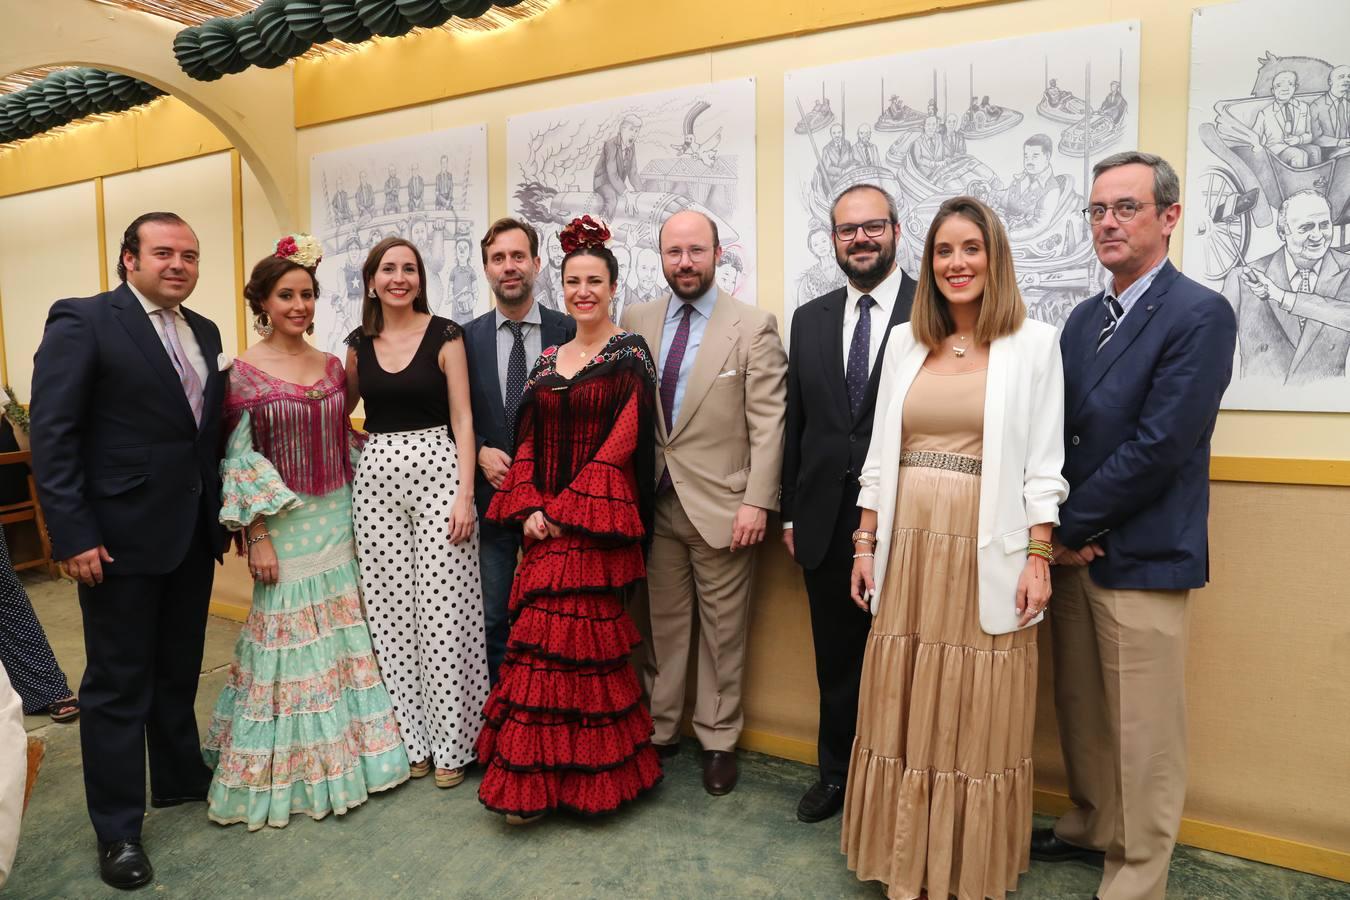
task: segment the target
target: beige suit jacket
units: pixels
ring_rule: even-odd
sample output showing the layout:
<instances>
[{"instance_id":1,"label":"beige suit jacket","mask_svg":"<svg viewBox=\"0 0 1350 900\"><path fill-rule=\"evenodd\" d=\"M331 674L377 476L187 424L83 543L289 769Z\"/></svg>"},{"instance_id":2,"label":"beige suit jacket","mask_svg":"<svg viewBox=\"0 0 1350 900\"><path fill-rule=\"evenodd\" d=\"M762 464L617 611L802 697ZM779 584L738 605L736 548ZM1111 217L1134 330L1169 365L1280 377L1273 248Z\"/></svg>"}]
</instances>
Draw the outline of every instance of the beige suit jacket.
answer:
<instances>
[{"instance_id":1,"label":"beige suit jacket","mask_svg":"<svg viewBox=\"0 0 1350 900\"><path fill-rule=\"evenodd\" d=\"M677 420L668 435L658 400L655 476L658 480L667 467L684 510L706 543L717 549L729 547L735 513L742 503L770 510L778 510L785 419L787 358L774 316L719 290L685 389ZM656 371L662 373L664 362L660 357L669 294L661 300L629 307L623 314L622 327L643 336L657 358Z\"/></svg>"}]
</instances>

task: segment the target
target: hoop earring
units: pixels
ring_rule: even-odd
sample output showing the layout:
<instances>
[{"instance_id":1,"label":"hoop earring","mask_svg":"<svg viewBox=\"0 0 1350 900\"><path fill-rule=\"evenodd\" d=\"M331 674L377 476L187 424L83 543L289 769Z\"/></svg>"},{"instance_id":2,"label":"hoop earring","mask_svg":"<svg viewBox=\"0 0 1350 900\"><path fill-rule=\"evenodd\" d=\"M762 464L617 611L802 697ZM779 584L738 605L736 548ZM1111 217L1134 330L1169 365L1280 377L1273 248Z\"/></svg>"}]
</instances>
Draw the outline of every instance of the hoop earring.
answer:
<instances>
[{"instance_id":1,"label":"hoop earring","mask_svg":"<svg viewBox=\"0 0 1350 900\"><path fill-rule=\"evenodd\" d=\"M253 327L256 333L265 339L273 334L274 329L265 313L260 313L255 318Z\"/></svg>"},{"instance_id":2,"label":"hoop earring","mask_svg":"<svg viewBox=\"0 0 1350 900\"><path fill-rule=\"evenodd\" d=\"M315 325L312 320L306 328L306 334L312 336L315 332Z\"/></svg>"}]
</instances>

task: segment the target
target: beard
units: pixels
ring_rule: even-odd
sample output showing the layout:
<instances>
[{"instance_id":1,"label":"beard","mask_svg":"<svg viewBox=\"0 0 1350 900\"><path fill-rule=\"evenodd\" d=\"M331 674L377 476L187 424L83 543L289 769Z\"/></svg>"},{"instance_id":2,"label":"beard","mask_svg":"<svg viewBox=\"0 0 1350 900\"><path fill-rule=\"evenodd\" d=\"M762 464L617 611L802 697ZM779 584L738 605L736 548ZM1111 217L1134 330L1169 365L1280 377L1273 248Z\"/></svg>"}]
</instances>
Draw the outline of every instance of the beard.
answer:
<instances>
[{"instance_id":1,"label":"beard","mask_svg":"<svg viewBox=\"0 0 1350 900\"><path fill-rule=\"evenodd\" d=\"M521 274L519 284L511 289L503 290L499 282L490 284L494 299L499 303L512 307L522 305L533 295L534 279Z\"/></svg>"},{"instance_id":2,"label":"beard","mask_svg":"<svg viewBox=\"0 0 1350 900\"><path fill-rule=\"evenodd\" d=\"M889 273L895 261L895 244L888 245L868 239L856 240L844 251L836 251L836 259L840 268L855 285L866 290L874 288L882 282ZM851 256L862 252L873 252L877 254L875 260L869 264L854 263Z\"/></svg>"},{"instance_id":3,"label":"beard","mask_svg":"<svg viewBox=\"0 0 1350 900\"><path fill-rule=\"evenodd\" d=\"M703 270L691 268L680 268L666 277L673 294L683 300L694 300L704 295L714 283L716 273L711 269ZM677 280L678 276L688 276L691 275L697 276L696 286L690 290L685 290L680 287Z\"/></svg>"}]
</instances>

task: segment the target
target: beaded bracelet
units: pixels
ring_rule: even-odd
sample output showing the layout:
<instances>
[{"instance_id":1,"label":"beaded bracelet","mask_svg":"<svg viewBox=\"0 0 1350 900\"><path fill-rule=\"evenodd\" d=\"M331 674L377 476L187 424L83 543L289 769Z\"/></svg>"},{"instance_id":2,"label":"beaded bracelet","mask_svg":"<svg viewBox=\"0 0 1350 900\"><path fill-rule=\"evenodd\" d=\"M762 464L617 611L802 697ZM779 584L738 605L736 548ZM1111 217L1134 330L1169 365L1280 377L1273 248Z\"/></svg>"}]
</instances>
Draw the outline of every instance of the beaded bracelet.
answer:
<instances>
[{"instance_id":1,"label":"beaded bracelet","mask_svg":"<svg viewBox=\"0 0 1350 900\"><path fill-rule=\"evenodd\" d=\"M875 558L875 553L856 553L851 557L854 559L870 558L873 559Z\"/></svg>"},{"instance_id":2,"label":"beaded bracelet","mask_svg":"<svg viewBox=\"0 0 1350 900\"><path fill-rule=\"evenodd\" d=\"M246 542L248 546L252 546L258 543L263 539L270 536L270 532L265 529L258 532L254 535L248 538Z\"/></svg>"}]
</instances>

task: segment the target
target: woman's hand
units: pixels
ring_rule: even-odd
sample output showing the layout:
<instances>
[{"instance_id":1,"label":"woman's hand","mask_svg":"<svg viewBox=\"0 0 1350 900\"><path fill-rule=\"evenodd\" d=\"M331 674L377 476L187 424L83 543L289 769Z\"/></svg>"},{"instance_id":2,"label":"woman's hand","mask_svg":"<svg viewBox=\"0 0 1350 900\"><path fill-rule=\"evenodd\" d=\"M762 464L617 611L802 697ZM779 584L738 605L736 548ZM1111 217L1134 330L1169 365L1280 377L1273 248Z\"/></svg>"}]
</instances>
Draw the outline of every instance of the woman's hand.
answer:
<instances>
[{"instance_id":1,"label":"woman's hand","mask_svg":"<svg viewBox=\"0 0 1350 900\"><path fill-rule=\"evenodd\" d=\"M277 583L279 576L279 563L270 536L265 536L259 541L250 545L248 549L248 557L250 572L257 583L270 585Z\"/></svg>"},{"instance_id":2,"label":"woman's hand","mask_svg":"<svg viewBox=\"0 0 1350 900\"><path fill-rule=\"evenodd\" d=\"M1017 626L1024 627L1045 609L1051 596L1051 585L1048 561L1039 556L1029 556L1019 579L1016 597L1016 609L1019 617Z\"/></svg>"},{"instance_id":3,"label":"woman's hand","mask_svg":"<svg viewBox=\"0 0 1350 900\"><path fill-rule=\"evenodd\" d=\"M562 536L562 529L546 517L542 511L536 511L527 518L524 527L524 534L526 538L534 540L543 540L550 537L556 538Z\"/></svg>"},{"instance_id":4,"label":"woman's hand","mask_svg":"<svg viewBox=\"0 0 1350 900\"><path fill-rule=\"evenodd\" d=\"M850 595L854 603L864 611L871 613L871 599L875 589L874 576L874 556L854 558L850 586Z\"/></svg>"},{"instance_id":5,"label":"woman's hand","mask_svg":"<svg viewBox=\"0 0 1350 900\"><path fill-rule=\"evenodd\" d=\"M459 544L469 540L473 534L476 517L476 511L471 500L460 495L453 504L448 523L448 538L450 543Z\"/></svg>"}]
</instances>

